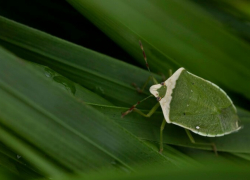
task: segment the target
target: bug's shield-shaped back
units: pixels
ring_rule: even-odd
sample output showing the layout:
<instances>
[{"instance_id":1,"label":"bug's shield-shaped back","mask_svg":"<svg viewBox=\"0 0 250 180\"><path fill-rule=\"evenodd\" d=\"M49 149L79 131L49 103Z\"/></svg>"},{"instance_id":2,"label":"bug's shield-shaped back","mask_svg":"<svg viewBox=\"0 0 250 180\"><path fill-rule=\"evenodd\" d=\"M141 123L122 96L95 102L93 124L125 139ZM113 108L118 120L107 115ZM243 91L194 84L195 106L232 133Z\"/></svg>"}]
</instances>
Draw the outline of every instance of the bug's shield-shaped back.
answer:
<instances>
[{"instance_id":1,"label":"bug's shield-shaped back","mask_svg":"<svg viewBox=\"0 0 250 180\"><path fill-rule=\"evenodd\" d=\"M172 96L172 100L170 104L170 112L169 116L172 123L182 126L191 130L194 132L204 136L208 136L212 137L225 135L240 129L239 120L237 114L236 109L231 100L222 89L221 89L216 85L208 81L194 75L190 73L185 70L183 70L176 82L176 86L173 90Z\"/></svg>"},{"instance_id":2,"label":"bug's shield-shaped back","mask_svg":"<svg viewBox=\"0 0 250 180\"><path fill-rule=\"evenodd\" d=\"M163 112L165 118L169 120L169 122L180 126L190 130L200 135L212 137L221 136L237 131L241 128L240 125L239 120L236 109L231 100L222 89L221 89L216 85L210 82L192 74L188 72L183 68L178 70L166 81L167 89L166 97L161 100L166 100L170 101L167 107L165 103L160 101ZM171 79L171 83L169 84L169 79ZM178 78L173 78L173 76L178 77ZM179 73L176 75L177 71Z\"/></svg>"}]
</instances>

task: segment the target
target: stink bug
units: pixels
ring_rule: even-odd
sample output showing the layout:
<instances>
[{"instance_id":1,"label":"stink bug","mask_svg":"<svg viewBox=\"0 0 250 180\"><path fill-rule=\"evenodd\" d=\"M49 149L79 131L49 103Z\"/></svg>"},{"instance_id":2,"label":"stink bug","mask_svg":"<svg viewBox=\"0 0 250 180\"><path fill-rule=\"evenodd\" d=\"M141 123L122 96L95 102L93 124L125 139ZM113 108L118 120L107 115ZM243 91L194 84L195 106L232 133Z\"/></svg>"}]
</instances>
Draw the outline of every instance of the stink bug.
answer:
<instances>
[{"instance_id":1,"label":"stink bug","mask_svg":"<svg viewBox=\"0 0 250 180\"><path fill-rule=\"evenodd\" d=\"M192 143L196 143L189 130L202 136L213 137L219 137L237 131L241 128L236 108L231 100L223 90L216 85L187 71L183 68L179 68L174 74L170 73L170 77L165 81L159 84L156 82L155 78L151 77L156 85L151 86L149 90L152 95L144 99L133 106L121 116L124 116L133 111L135 111L144 116L149 117L154 113L159 106L161 106L164 117L161 127L160 134L160 153L163 150L162 137L163 130L166 123L171 123L185 128L186 132ZM135 107L141 102L152 96L156 97L158 103L150 110L148 114L145 114ZM196 144L211 145L217 155L216 146L212 143L198 143ZM141 47L147 67L150 72L146 56L140 41Z\"/></svg>"}]
</instances>

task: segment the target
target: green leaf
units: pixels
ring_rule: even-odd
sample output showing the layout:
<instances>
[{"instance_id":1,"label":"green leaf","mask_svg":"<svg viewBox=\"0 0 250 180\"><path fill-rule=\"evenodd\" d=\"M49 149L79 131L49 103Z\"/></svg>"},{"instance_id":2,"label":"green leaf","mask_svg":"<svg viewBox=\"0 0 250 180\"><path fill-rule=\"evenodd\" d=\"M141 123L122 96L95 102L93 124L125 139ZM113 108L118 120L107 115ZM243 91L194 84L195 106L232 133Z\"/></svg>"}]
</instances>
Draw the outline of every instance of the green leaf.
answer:
<instances>
[{"instance_id":1,"label":"green leaf","mask_svg":"<svg viewBox=\"0 0 250 180\"><path fill-rule=\"evenodd\" d=\"M144 84L149 75L148 71L143 70L101 54L79 46L39 31L20 24L0 16L0 24L2 24L2 28L0 28L0 44L22 58L48 66L77 83L78 83L96 93L116 105L123 106L130 106L135 103L135 99L139 100L144 98L149 92L142 94L138 94L130 84L135 83L140 86ZM152 106L146 103L141 105L147 109ZM152 99L148 101L152 103L156 101Z\"/></svg>"},{"instance_id":2,"label":"green leaf","mask_svg":"<svg viewBox=\"0 0 250 180\"><path fill-rule=\"evenodd\" d=\"M95 94L92 93L87 96L82 95L77 97L95 107L96 109L115 121L139 138L152 141L159 141L159 132L160 124L163 118L160 108L157 113L149 119L143 117L138 114L133 113L127 116L123 119L120 118L121 113L137 101L142 100L142 95L138 94L129 84L135 80L134 76L130 76L136 73L136 82L143 83L147 76L147 72L116 60L70 43L33 29L27 27L6 19L2 18L5 27L0 34L0 39L4 39L3 45L16 53L22 57L45 64L48 64L52 67L76 82L80 83L84 86L93 90L104 98L109 100L118 107L113 106L103 101L98 103L98 97L91 97ZM250 149L248 142L249 133L248 128L249 116L247 112L246 118L240 115L243 120L243 124L245 128L237 133L218 138L210 138L194 135L196 142L215 142L219 151L248 153ZM166 126L164 134L164 142L175 145L189 147L205 149L211 149L211 147L192 144L188 138L183 128L171 124ZM152 107L156 102L152 97L152 101L146 101L137 108L144 109ZM103 94L91 88L92 86L99 87L106 93ZM67 52L67 49L75 53L62 56L59 52ZM81 92L80 87L71 81L76 88L76 95ZM123 102L121 102L121 98L128 103L127 108L122 108ZM50 73L43 69L39 71L47 77ZM97 101L92 101L91 99L97 99ZM35 52L33 56L31 52ZM103 64L108 65L103 67ZM91 65L95 63L96 66ZM87 97L89 99L82 99Z\"/></svg>"},{"instance_id":3,"label":"green leaf","mask_svg":"<svg viewBox=\"0 0 250 180\"><path fill-rule=\"evenodd\" d=\"M63 167L74 172L86 172L90 170L96 170L103 167L113 168L114 162L127 169L140 169L140 164L156 163L173 165L182 164L190 158L180 155L186 158L182 160L174 156L181 153L173 149L171 150L176 153L172 154L167 152L163 155L158 153L157 146L153 146L147 143L143 142L113 121L75 97L69 89L61 89L60 85L54 82L43 73L37 71L37 67L14 56L1 48L0 51L0 95L2 103L0 105L1 112L0 117L1 128L0 129L2 135L0 139L6 144L30 161L44 173L47 175L60 175ZM41 155L35 150L39 148L39 152L46 155L51 158L41 159ZM19 138L26 140L23 143ZM91 96L90 92L85 94ZM60 164L59 168L55 163Z\"/></svg>"},{"instance_id":4,"label":"green leaf","mask_svg":"<svg viewBox=\"0 0 250 180\"><path fill-rule=\"evenodd\" d=\"M68 0L68 2L86 17L114 41L133 56L137 60L144 63L141 57L141 53L138 47L138 39L142 40L145 51L148 57L150 66L154 71L159 72L166 73L169 68L175 70L180 66L184 67L193 73L206 79L210 80L230 92L235 92L243 95L249 99L250 97L249 93L250 89L249 81L250 75L249 71L250 65L249 61L247 60L250 55L250 46L240 39L228 33L220 24L215 21L203 10L192 2L183 0L179 1L147 1L143 0L131 1L121 0L123 1L105 1L99 0L95 1L89 0L84 1L80 0Z\"/></svg>"},{"instance_id":5,"label":"green leaf","mask_svg":"<svg viewBox=\"0 0 250 180\"><path fill-rule=\"evenodd\" d=\"M249 165L244 164L238 165L228 163L224 165L225 161L215 163L209 160L206 166L195 167L187 167L183 169L169 168L162 166L158 166L154 164L148 167L144 167L144 170L129 174L112 172L110 171L106 171L101 174L94 174L75 176L70 176L59 179L62 180L82 180L84 179L97 180L101 179L106 180L139 180L144 179L142 180L163 179L179 180L188 179L199 179L201 178L205 180L211 180L209 179L217 180L226 179L230 180L243 179L247 179L250 174L248 169Z\"/></svg>"},{"instance_id":6,"label":"green leaf","mask_svg":"<svg viewBox=\"0 0 250 180\"><path fill-rule=\"evenodd\" d=\"M163 119L163 115L161 111L158 111L151 116L150 118L146 118L136 113L132 113L126 116L122 120L120 117L120 112L127 110L123 108L96 105L92 107L94 107L106 115L113 119L122 126L140 138L146 140L159 142L159 135L161 123ZM224 137L205 137L192 133L193 136L196 142L200 142L205 143L211 142L215 143L218 151L231 152L246 153L250 153L250 146L248 142L250 141L249 135L250 129L250 113L249 113L238 108L238 114L241 120L243 125L243 129L239 130L238 132L223 136ZM185 131L182 127L177 126L173 124L166 124L164 131L163 137L163 141L168 144L176 145L180 146L196 148L207 150L212 150L212 147L203 145L195 144L191 143ZM145 114L148 112L144 110Z\"/></svg>"},{"instance_id":7,"label":"green leaf","mask_svg":"<svg viewBox=\"0 0 250 180\"><path fill-rule=\"evenodd\" d=\"M42 176L26 162L21 156L15 153L1 143L0 146L0 166L14 174L19 175L25 178L31 178L29 177L37 178Z\"/></svg>"},{"instance_id":8,"label":"green leaf","mask_svg":"<svg viewBox=\"0 0 250 180\"><path fill-rule=\"evenodd\" d=\"M219 138L207 138L194 135L196 142L215 142L220 152L217 158L212 151L199 150L211 148L191 144L183 129L174 125L167 125L164 134L164 142L175 146L164 145L164 150L162 154L158 153L159 128L163 117L160 109L149 119L132 112L123 119L119 116L130 106L148 95L147 91L143 94L138 94L130 84L134 82L140 87L149 76L148 72L106 56L4 18L0 16L0 45L17 55L15 56L0 47L0 139L5 145L0 144L0 167L20 176L9 176L10 173L0 172L0 179L36 179L41 176L52 177L56 179L142 179L169 178L173 179L194 178L221 178L228 174L227 180L234 177L243 178L248 176L249 157L249 128L250 116L248 112L238 108L238 112L244 126L239 132ZM105 1L78 1L92 6L83 6L84 14L111 37L116 42L130 53L145 66L138 43L140 38L143 42L150 66L156 72L162 72L166 75L170 66L174 70L181 65L195 73L218 84L230 92L235 92L245 94L249 88L246 80L249 76L248 72L249 62L242 60L248 58L247 45L231 35L210 18L199 7L188 1L155 1ZM46 3L50 10L58 7L62 12L66 11L59 6L49 7L53 3L37 1L41 10L49 17L54 17L55 11L51 14L43 9ZM145 112L157 102L153 98L137 106ZM63 18L56 20L52 18L51 22L62 24L67 24L67 29L71 29ZM14 16L19 16L3 6L4 11ZM69 173L78 173L77 177L65 176ZM244 104L245 99L239 99L241 106L247 108ZM21 6L26 4L20 1L18 9L25 10ZM111 46L107 45L105 40L105 47L115 51ZM35 62L46 66L41 66L24 60ZM93 38L89 37L83 41L88 41ZM93 37L100 39L93 32ZM244 82L245 89L234 89L243 87ZM77 0L69 0L72 2L77 3ZM154 75L160 81L160 76ZM32 15L28 9L27 13ZM235 61L236 57L240 62Z\"/></svg>"}]
</instances>

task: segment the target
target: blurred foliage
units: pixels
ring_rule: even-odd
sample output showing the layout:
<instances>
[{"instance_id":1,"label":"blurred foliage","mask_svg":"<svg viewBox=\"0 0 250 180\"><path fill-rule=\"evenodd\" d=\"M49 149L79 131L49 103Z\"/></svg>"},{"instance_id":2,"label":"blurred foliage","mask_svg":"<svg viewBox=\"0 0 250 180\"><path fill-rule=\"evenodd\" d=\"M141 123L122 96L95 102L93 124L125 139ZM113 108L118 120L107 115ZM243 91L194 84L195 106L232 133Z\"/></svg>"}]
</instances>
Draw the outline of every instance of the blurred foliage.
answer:
<instances>
[{"instance_id":1,"label":"blurred foliage","mask_svg":"<svg viewBox=\"0 0 250 180\"><path fill-rule=\"evenodd\" d=\"M243 179L249 177L250 148L249 144L250 136L249 89L250 64L248 59L250 54L249 37L249 2L244 0L236 1L199 1L195 0L185 1L146 1L142 0L132 1L70 0L66 1L12 0L6 1L0 0L0 141L0 179L7 179L80 179L146 179L161 178L182 179L186 178ZM209 138L193 135L197 142L215 142L220 156L215 156L210 147L191 144L182 128L169 124L164 133L165 150L162 154L158 154L159 128L163 117L160 109L149 120L133 112L121 120L121 113L136 102L147 96L148 92L138 94L130 84L134 82L141 86L150 74L146 70L138 42L139 38L143 43L150 66L155 77L160 81L170 68L174 70L181 66L202 77L211 80L226 90L238 107L238 114L245 127L237 133L218 138ZM156 103L154 98L139 106L145 112Z\"/></svg>"}]
</instances>

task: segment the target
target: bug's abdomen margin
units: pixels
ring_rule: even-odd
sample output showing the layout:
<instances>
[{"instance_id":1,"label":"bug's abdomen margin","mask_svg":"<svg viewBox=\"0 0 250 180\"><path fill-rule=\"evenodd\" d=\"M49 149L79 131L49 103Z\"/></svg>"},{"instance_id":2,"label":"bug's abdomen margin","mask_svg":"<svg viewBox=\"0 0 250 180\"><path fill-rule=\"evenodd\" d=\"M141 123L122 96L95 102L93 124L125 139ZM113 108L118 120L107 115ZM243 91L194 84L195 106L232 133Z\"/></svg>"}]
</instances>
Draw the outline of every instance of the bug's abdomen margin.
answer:
<instances>
[{"instance_id":1,"label":"bug's abdomen margin","mask_svg":"<svg viewBox=\"0 0 250 180\"><path fill-rule=\"evenodd\" d=\"M231 100L224 91L214 84L190 73L185 70L183 70L176 82L176 85L172 93L172 99L170 103L169 119L172 123L190 130L198 134L211 137L222 136L238 130L240 129L239 119L237 115L236 109L233 104Z\"/></svg>"}]
</instances>

